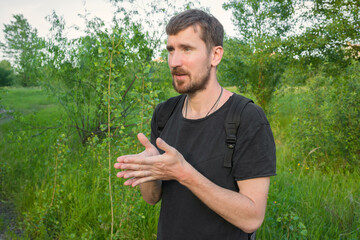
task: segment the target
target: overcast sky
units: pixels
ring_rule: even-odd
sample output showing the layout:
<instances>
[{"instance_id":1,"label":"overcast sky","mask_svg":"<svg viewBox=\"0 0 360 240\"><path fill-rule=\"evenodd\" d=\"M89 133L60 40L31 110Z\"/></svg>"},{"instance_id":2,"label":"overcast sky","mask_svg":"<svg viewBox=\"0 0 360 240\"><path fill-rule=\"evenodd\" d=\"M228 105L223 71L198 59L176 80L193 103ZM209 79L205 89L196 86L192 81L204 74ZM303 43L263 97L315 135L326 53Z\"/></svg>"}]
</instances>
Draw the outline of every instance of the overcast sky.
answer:
<instances>
[{"instance_id":1,"label":"overcast sky","mask_svg":"<svg viewBox=\"0 0 360 240\"><path fill-rule=\"evenodd\" d=\"M13 17L14 14L23 14L24 16L29 22L32 27L37 28L39 35L43 37L47 35L50 25L45 19L46 16L51 14L54 9L57 14L64 17L67 27L69 27L74 24L79 26L83 26L83 21L77 14L84 14L86 9L91 15L99 17L107 22L111 21L112 14L113 10L111 5L105 0L0 0L0 41L4 40L3 30L4 28L4 24L9 24ZM199 0L203 7L208 7L210 11L224 26L226 33L233 36L235 35L233 26L231 20L231 12L227 12L222 9L222 4L226 0ZM75 31L68 30L69 34L68 37L77 37ZM181 2L183 0L177 0L177 2Z\"/></svg>"}]
</instances>

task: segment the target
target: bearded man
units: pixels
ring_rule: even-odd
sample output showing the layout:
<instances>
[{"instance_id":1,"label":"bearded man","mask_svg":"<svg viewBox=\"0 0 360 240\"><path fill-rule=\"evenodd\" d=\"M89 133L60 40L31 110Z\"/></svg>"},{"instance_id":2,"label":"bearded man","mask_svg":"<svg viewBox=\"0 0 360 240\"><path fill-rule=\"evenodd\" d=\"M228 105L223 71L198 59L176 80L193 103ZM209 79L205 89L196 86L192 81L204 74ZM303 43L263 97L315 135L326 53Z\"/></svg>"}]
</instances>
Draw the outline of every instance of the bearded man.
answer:
<instances>
[{"instance_id":1,"label":"bearded man","mask_svg":"<svg viewBox=\"0 0 360 240\"><path fill-rule=\"evenodd\" d=\"M223 88L217 81L216 72L223 55L223 27L216 18L200 10L189 10L172 17L166 28L168 38L166 47L168 52L168 63L173 79L174 90L181 93L165 124L160 131L159 124L165 107L168 101L158 105L154 112L151 125L151 142L142 133L138 134L139 141L146 148L142 153L118 157L115 168L122 169L116 176L127 179L124 185L139 186L144 200L152 205L162 200L157 234L158 240L195 239L237 239L254 239L254 232L260 227L264 218L270 181L270 177L276 174L275 144L268 120L260 107L250 101L242 110L231 157L231 165L224 164L224 157L227 153L225 141L227 137L225 122L232 105L239 104L235 94Z\"/></svg>"}]
</instances>

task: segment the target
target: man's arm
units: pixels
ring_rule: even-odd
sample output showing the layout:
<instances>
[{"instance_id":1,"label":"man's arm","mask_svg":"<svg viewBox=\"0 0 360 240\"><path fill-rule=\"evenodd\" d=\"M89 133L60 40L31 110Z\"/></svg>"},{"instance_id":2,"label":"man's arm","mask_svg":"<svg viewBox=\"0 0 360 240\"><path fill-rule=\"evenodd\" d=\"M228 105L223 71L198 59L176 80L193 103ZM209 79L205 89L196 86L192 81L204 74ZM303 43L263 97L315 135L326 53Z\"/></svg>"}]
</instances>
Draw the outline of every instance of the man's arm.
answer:
<instances>
[{"instance_id":1,"label":"man's arm","mask_svg":"<svg viewBox=\"0 0 360 240\"><path fill-rule=\"evenodd\" d=\"M187 162L177 150L167 144L162 139L157 139L157 146L166 152L164 154L149 157L137 156L130 156L123 159L122 169L128 169L128 174L124 175L125 178L132 178L125 182L125 185L130 185L134 186L156 180L175 180L187 187L191 191L210 208L229 222L246 232L253 232L260 226L264 218L269 184L269 178L257 178L237 182L239 187L239 192L232 191L221 187L213 183L201 174Z\"/></svg>"},{"instance_id":2,"label":"man's arm","mask_svg":"<svg viewBox=\"0 0 360 240\"><path fill-rule=\"evenodd\" d=\"M160 201L162 194L162 187L161 189L162 181L160 180L151 180L153 181L145 182L139 185L140 186L140 190L143 198L148 204L153 205ZM118 172L117 177L122 178L129 178L128 176L132 171L128 170L126 171ZM129 186L129 182L134 181L135 181L140 178L133 178L129 180L127 180L124 184ZM120 168L121 170L121 163L117 163L113 166L116 168Z\"/></svg>"},{"instance_id":3,"label":"man's arm","mask_svg":"<svg viewBox=\"0 0 360 240\"><path fill-rule=\"evenodd\" d=\"M237 192L220 187L209 180L194 169L188 168L183 178L178 181L190 190L205 204L211 209L226 220L244 231L244 232L251 233L260 227L263 221L265 214L270 178L268 177L250 179L237 182L239 188L239 192Z\"/></svg>"},{"instance_id":4,"label":"man's arm","mask_svg":"<svg viewBox=\"0 0 360 240\"><path fill-rule=\"evenodd\" d=\"M160 201L162 192L161 185L162 185L162 181L160 180L157 180L153 181L141 184L140 187L141 193L143 198L148 204L153 205Z\"/></svg>"}]
</instances>

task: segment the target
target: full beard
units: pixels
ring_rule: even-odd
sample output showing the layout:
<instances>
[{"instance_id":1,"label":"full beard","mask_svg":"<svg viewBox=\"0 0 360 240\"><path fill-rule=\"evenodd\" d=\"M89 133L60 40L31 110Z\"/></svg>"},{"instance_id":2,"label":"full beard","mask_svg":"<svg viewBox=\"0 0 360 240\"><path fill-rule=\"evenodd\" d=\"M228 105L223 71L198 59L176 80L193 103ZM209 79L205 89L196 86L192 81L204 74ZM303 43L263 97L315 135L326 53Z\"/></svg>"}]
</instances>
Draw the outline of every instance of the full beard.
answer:
<instances>
[{"instance_id":1,"label":"full beard","mask_svg":"<svg viewBox=\"0 0 360 240\"><path fill-rule=\"evenodd\" d=\"M171 71L173 76L173 80L172 84L174 88L178 93L183 94L192 94L199 91L205 90L210 78L210 69L208 66L204 73L197 77L193 79L189 73L184 71L180 69L175 69ZM187 85L186 80L176 80L174 75L176 74L184 74L188 76L189 80L188 84Z\"/></svg>"}]
</instances>

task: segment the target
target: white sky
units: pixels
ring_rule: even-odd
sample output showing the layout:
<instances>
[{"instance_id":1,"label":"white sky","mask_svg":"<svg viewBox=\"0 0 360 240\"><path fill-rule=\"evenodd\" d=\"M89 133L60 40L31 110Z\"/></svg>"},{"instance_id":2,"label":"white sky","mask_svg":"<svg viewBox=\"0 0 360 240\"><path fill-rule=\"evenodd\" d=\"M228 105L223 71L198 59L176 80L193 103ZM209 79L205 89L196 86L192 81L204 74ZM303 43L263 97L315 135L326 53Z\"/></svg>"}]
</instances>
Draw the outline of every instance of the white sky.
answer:
<instances>
[{"instance_id":1,"label":"white sky","mask_svg":"<svg viewBox=\"0 0 360 240\"><path fill-rule=\"evenodd\" d=\"M105 0L0 0L0 41L4 41L4 33L3 35L4 24L8 24L15 18L11 17L15 14L23 14L33 28L37 28L39 35L46 38L50 25L45 19L46 16L51 14L54 9L58 15L64 17L67 28L74 24L83 27L83 21L77 14L85 14L85 9L93 16L99 17L106 22L110 22L113 15L112 5ZM231 12L222 9L222 4L227 0L199 0L202 7L208 7L211 13L223 24L225 31L228 35L235 36L234 26L231 21ZM68 37L77 37L75 30L68 29L69 34ZM179 0L176 2L180 2L183 0Z\"/></svg>"}]
</instances>

